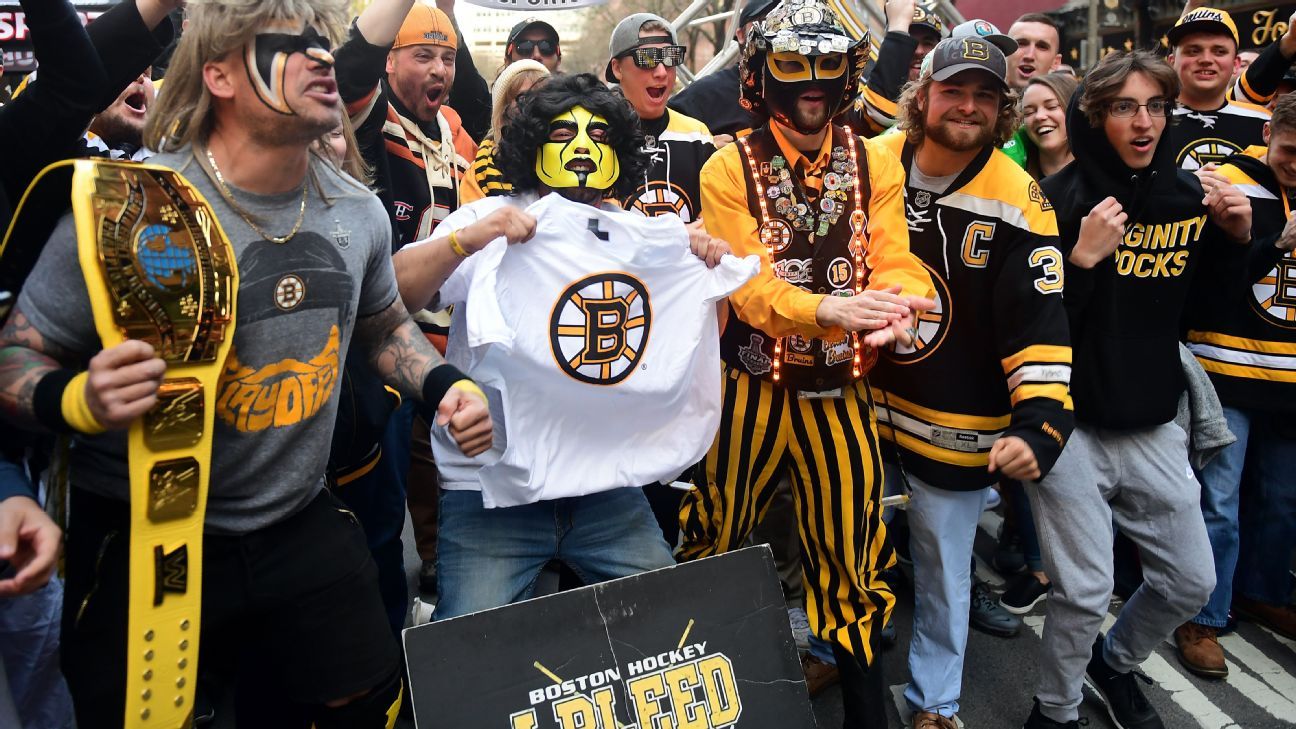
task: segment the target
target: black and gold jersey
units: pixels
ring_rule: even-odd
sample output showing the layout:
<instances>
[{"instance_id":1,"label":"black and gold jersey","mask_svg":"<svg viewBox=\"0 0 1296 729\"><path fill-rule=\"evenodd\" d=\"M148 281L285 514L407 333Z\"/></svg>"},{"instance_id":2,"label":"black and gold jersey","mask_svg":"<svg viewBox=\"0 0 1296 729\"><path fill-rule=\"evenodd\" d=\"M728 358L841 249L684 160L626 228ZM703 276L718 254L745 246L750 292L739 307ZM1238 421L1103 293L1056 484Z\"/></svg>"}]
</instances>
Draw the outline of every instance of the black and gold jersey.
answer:
<instances>
[{"instance_id":1,"label":"black and gold jersey","mask_svg":"<svg viewBox=\"0 0 1296 729\"><path fill-rule=\"evenodd\" d=\"M1250 146L1263 144L1263 129L1271 114L1263 107L1240 101L1227 101L1221 108L1211 111L1200 111L1181 106L1174 110L1174 123L1167 131L1168 140L1173 148L1177 166L1184 169L1195 170L1209 163L1220 164L1231 155L1241 152Z\"/></svg>"},{"instance_id":2,"label":"black and gold jersey","mask_svg":"<svg viewBox=\"0 0 1296 729\"><path fill-rule=\"evenodd\" d=\"M676 214L687 223L698 219L702 216L699 177L702 167L715 151L712 137L705 124L680 112L668 109L662 117L654 120L640 120L646 138L645 147L651 159L643 179L632 194L619 201L624 209L635 211L649 217L667 214Z\"/></svg>"},{"instance_id":3,"label":"black and gold jersey","mask_svg":"<svg viewBox=\"0 0 1296 729\"><path fill-rule=\"evenodd\" d=\"M870 376L881 435L897 445L905 468L929 483L952 491L985 488L999 478L987 470L989 450L1001 436L1019 436L1031 447L1045 475L1059 456L1074 423L1070 393L1071 349L1062 298L1063 264L1054 212L1035 181L1003 153L988 147L940 192L914 185L913 148L903 135L885 135L879 140L899 155L907 176L905 205L912 252L923 262L936 290L936 309L918 314L917 342L883 353Z\"/></svg>"},{"instance_id":4,"label":"black and gold jersey","mask_svg":"<svg viewBox=\"0 0 1296 729\"><path fill-rule=\"evenodd\" d=\"M1288 414L1296 412L1296 254L1279 251L1274 244L1291 214L1293 191L1283 188L1265 161L1267 147L1253 147L1231 158L1219 171L1250 198L1253 213L1253 240L1250 247L1215 247L1209 251L1204 272L1198 278L1188 319L1187 344L1210 377L1224 406Z\"/></svg>"}]
</instances>

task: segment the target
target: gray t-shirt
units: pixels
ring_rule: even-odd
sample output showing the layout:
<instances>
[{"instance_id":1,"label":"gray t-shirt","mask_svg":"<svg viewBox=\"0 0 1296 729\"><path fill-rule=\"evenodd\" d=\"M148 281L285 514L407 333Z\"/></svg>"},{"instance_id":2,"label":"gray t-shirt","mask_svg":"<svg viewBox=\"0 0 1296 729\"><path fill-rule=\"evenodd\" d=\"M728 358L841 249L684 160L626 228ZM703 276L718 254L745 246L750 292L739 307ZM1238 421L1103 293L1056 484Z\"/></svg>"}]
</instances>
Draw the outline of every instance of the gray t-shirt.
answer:
<instances>
[{"instance_id":1,"label":"gray t-shirt","mask_svg":"<svg viewBox=\"0 0 1296 729\"><path fill-rule=\"evenodd\" d=\"M212 533L245 533L277 523L309 503L322 486L336 416L341 370L357 318L381 312L395 301L397 290L391 259L390 224L377 197L317 158L311 164L320 187L310 186L303 228L284 245L264 240L227 203L187 148L152 158L149 162L178 170L212 205L235 251L240 278L234 344L221 377L217 395L212 467L206 523ZM101 348L77 255L73 223L70 214L60 222L20 294L19 303L36 329L53 342L77 353L85 361ZM125 431L75 439L71 460L71 478L75 485L122 500L129 498ZM264 196L233 190L236 201L271 235L284 235L298 219L301 188L285 194Z\"/></svg>"}]
</instances>

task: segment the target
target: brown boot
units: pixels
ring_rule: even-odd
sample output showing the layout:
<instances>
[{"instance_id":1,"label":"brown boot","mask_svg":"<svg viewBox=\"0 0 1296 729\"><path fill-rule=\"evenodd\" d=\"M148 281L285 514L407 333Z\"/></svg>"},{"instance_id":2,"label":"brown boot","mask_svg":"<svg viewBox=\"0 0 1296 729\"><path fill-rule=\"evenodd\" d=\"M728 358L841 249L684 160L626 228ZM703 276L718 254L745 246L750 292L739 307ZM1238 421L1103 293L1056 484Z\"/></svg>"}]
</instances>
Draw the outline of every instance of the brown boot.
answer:
<instances>
[{"instance_id":1,"label":"brown boot","mask_svg":"<svg viewBox=\"0 0 1296 729\"><path fill-rule=\"evenodd\" d=\"M1296 640L1296 610L1289 606L1281 605L1275 605L1235 595L1232 604L1232 608L1238 615L1268 628L1288 639Z\"/></svg>"},{"instance_id":2,"label":"brown boot","mask_svg":"<svg viewBox=\"0 0 1296 729\"><path fill-rule=\"evenodd\" d=\"M809 696L813 698L828 688L839 683L840 679L840 674L837 666L825 662L808 653L802 657L801 662L807 685Z\"/></svg>"},{"instance_id":3,"label":"brown boot","mask_svg":"<svg viewBox=\"0 0 1296 729\"><path fill-rule=\"evenodd\" d=\"M1185 623L1175 630L1174 635L1179 662L1192 673L1205 678L1225 678L1228 673L1223 650L1218 641L1216 628L1195 623L1190 621Z\"/></svg>"},{"instance_id":4,"label":"brown boot","mask_svg":"<svg viewBox=\"0 0 1296 729\"><path fill-rule=\"evenodd\" d=\"M951 717L946 717L936 713L926 712L915 712L912 718L912 729L957 729L958 725L955 719Z\"/></svg>"}]
</instances>

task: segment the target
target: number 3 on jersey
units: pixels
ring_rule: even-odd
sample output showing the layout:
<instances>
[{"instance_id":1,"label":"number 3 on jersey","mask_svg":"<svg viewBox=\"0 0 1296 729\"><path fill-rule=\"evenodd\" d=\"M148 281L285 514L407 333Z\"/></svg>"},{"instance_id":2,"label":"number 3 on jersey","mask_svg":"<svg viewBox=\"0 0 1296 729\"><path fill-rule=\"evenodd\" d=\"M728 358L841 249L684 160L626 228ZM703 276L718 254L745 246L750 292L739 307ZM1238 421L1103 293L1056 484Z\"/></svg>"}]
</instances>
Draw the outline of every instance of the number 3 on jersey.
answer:
<instances>
[{"instance_id":1,"label":"number 3 on jersey","mask_svg":"<svg viewBox=\"0 0 1296 729\"><path fill-rule=\"evenodd\" d=\"M1042 267L1043 275L1034 280L1034 287L1042 294L1062 293L1064 283L1062 259L1059 249L1051 246L1035 248L1028 257L1028 262L1031 267Z\"/></svg>"}]
</instances>

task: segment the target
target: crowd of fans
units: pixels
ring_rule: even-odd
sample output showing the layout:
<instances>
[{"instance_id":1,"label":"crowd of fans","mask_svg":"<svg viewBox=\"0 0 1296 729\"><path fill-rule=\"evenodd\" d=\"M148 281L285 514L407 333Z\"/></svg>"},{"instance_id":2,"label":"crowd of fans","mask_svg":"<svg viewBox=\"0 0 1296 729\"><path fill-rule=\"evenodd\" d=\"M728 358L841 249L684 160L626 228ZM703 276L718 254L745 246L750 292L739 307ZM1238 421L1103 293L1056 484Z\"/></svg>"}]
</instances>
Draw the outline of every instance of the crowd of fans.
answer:
<instances>
[{"instance_id":1,"label":"crowd of fans","mask_svg":"<svg viewBox=\"0 0 1296 729\"><path fill-rule=\"evenodd\" d=\"M853 40L821 0L748 0L735 23L740 62L678 88L686 50L668 19L636 12L615 25L601 74L565 73L562 40L552 24L529 17L510 29L503 59L473 58L454 18L454 1L374 0L355 18L341 0L123 0L85 27L67 0L22 0L39 65L0 109L0 230L0 580L0 727L130 726L138 678L127 673L133 528L126 429L157 409L168 368L154 346L132 339L109 347L77 251L86 230L56 164L70 159L149 163L182 175L219 220L238 262L238 308L207 439L210 495L203 498L201 662L196 690L175 695L201 726L230 684L239 726L389 727L406 692L397 639L410 614L401 532L409 515L420 560L418 586L440 620L528 598L546 564L561 563L564 587L603 581L762 542L773 548L811 696L840 681L848 728L887 725L879 652L896 644L894 583L911 575L915 603L905 699L914 729L955 727L969 628L1008 638L1042 601L1047 612L1033 705L1020 711L1027 728L1079 726L1082 680L1094 685L1118 727L1164 726L1138 685L1138 666L1168 637L1185 669L1206 680L1229 674L1219 637L1245 618L1296 641L1290 562L1296 543L1296 397L1296 227L1290 215L1296 191L1296 21L1268 48L1244 49L1229 13L1191 1L1168 36L1168 56L1142 49L1109 54L1081 76L1062 62L1060 28L1050 16L1029 12L1003 31L981 19L950 26L926 0L887 0L884 37ZM464 315L487 248L547 236L573 210L601 216L622 235L653 237L623 215L679 219L662 234L724 277L729 253L760 258L760 267L719 306L720 426L693 444L701 454L658 483L606 483L583 490L574 474L550 474L537 496L483 487L482 467L505 456L503 389L472 375ZM1000 595L976 576L972 545L983 509L1005 515L991 564L1009 580ZM321 395L305 405L278 382L311 370ZM1113 590L1126 598L1115 625L1101 631ZM909 496L904 509L881 508L883 494Z\"/></svg>"}]
</instances>

